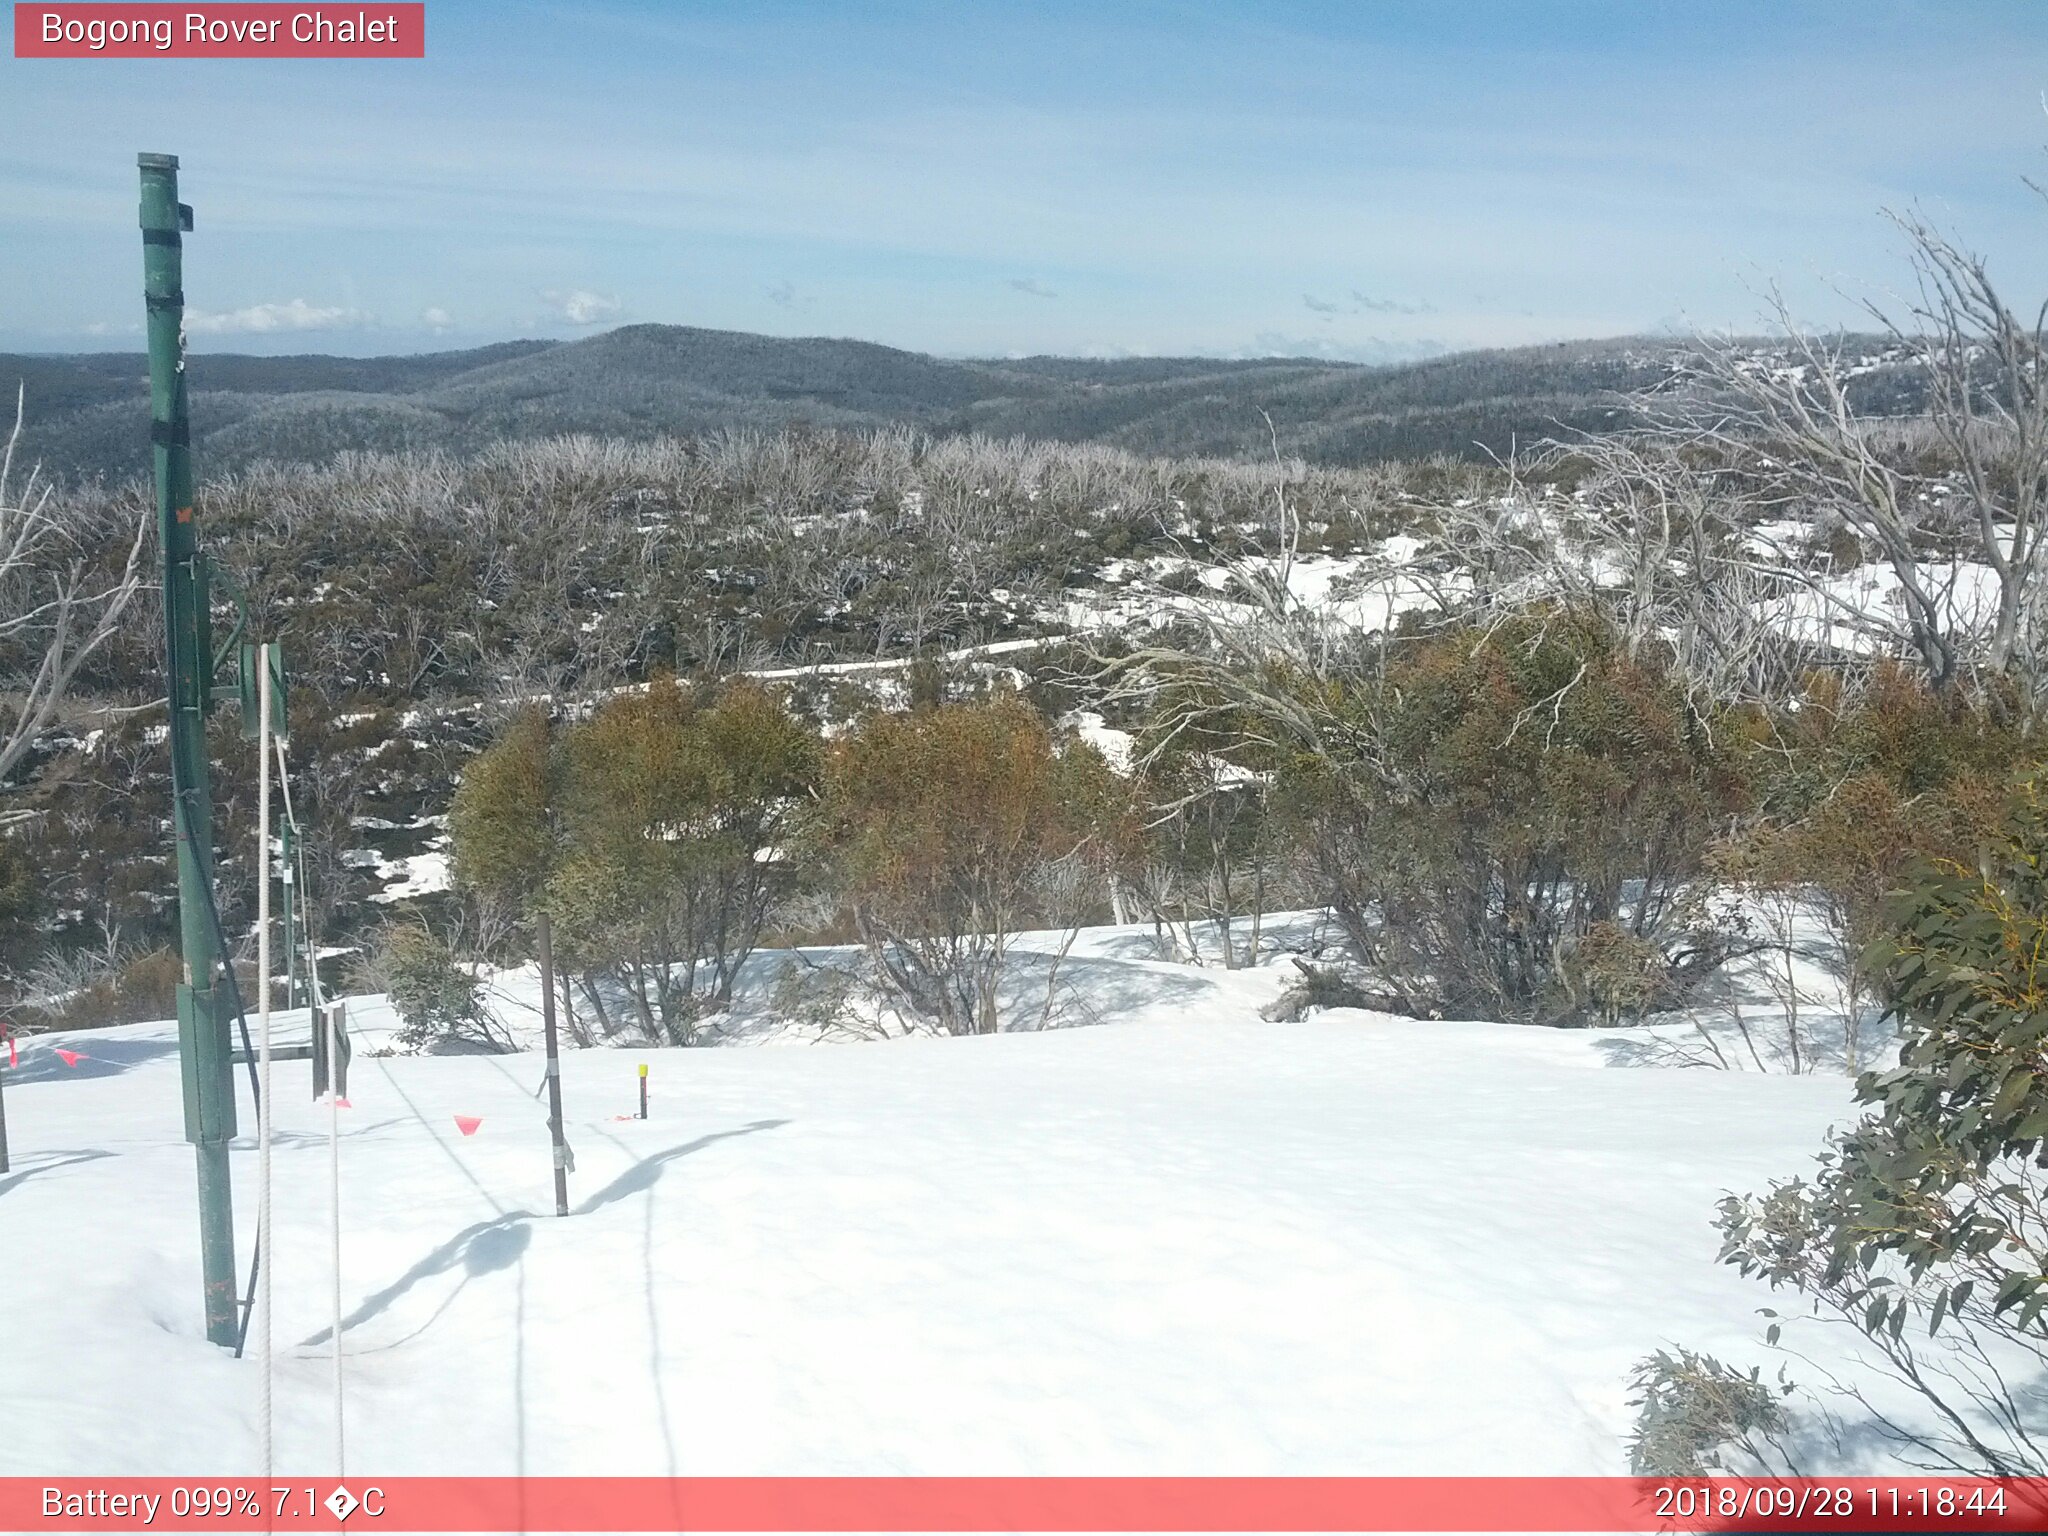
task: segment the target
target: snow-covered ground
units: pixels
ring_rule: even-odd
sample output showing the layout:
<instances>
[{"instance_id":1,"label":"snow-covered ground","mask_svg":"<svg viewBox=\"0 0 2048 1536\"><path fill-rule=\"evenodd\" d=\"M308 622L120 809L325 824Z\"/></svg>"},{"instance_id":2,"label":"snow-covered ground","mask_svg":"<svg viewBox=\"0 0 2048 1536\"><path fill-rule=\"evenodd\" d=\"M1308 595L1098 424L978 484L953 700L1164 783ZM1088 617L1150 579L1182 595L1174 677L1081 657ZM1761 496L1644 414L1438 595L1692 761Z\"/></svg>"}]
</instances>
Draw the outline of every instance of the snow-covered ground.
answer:
<instances>
[{"instance_id":1,"label":"snow-covered ground","mask_svg":"<svg viewBox=\"0 0 2048 1536\"><path fill-rule=\"evenodd\" d=\"M1228 972L1155 961L1148 929L1086 932L1074 955L1103 1025L990 1036L776 1049L571 1051L564 1063L573 1214L554 1217L538 1057L377 1057L371 1008L343 1123L345 1361L352 1465L382 1473L1610 1473L1625 1470L1626 1372L1642 1354L1675 1342L1774 1367L1757 1334L1769 1294L1715 1263L1714 1200L1805 1169L1829 1125L1851 1114L1845 1079L1642 1067L1622 1036L1331 1012L1295 1025L1259 1021L1286 968ZM149 1025L29 1041L6 1089L16 1171L0 1178L0 1231L10 1324L0 1345L0 1473L233 1473L257 1464L258 1369L207 1346L200 1331L192 1153L181 1139L175 1031ZM309 1102L305 1063L278 1065L276 1397L279 1467L322 1471L330 1454L325 1108ZM245 1138L234 1155L239 1238L253 1235L256 1159ZM639 1062L651 1064L652 1116L631 1120Z\"/></svg>"}]
</instances>

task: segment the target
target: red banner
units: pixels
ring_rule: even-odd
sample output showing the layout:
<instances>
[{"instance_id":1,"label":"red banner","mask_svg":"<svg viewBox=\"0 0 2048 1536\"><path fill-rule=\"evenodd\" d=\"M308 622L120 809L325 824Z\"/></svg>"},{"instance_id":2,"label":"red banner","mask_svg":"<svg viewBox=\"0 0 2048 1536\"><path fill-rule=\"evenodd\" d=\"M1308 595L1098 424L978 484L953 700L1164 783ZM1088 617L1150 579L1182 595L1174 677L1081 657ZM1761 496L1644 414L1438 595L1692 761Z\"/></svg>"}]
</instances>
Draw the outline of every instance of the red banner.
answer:
<instances>
[{"instance_id":1,"label":"red banner","mask_svg":"<svg viewBox=\"0 0 2048 1536\"><path fill-rule=\"evenodd\" d=\"M1081 1532L1697 1532L2038 1532L2048 1528L2048 1479L1890 1478L1120 1478L389 1478L353 1476L343 1480L0 1478L0 1531L109 1530L183 1531L556 1532Z\"/></svg>"},{"instance_id":2,"label":"red banner","mask_svg":"<svg viewBox=\"0 0 2048 1536\"><path fill-rule=\"evenodd\" d=\"M199 5L90 3L14 4L14 53L17 58L424 58L424 3L366 4L310 4L235 3Z\"/></svg>"}]
</instances>

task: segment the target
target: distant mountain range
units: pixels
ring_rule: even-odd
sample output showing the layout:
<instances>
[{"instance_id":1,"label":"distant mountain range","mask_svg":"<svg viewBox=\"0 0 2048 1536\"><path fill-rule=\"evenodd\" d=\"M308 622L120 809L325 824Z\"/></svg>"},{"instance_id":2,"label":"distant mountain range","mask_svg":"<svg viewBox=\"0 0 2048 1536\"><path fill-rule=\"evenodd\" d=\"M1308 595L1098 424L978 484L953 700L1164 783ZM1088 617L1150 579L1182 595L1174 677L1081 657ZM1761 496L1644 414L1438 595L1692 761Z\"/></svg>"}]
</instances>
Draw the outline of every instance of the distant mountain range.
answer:
<instances>
[{"instance_id":1,"label":"distant mountain range","mask_svg":"<svg viewBox=\"0 0 2048 1536\"><path fill-rule=\"evenodd\" d=\"M495 440L576 433L635 438L795 423L854 429L900 423L931 431L1107 443L1147 454L1236 456L1271 452L1268 417L1283 452L1324 463L1506 452L1514 441L1611 426L1620 416L1616 394L1665 378L1682 348L1670 340L1602 341L1461 354L1382 368L1298 358L1231 360L1192 358L949 360L854 340L782 338L663 325L633 325L572 342L516 341L467 351L371 358L194 354L189 363L196 464L203 476L261 461L320 462L343 450L473 449ZM56 475L123 478L147 472L146 364L142 354L0 355L0 389L26 389L29 452Z\"/></svg>"}]
</instances>

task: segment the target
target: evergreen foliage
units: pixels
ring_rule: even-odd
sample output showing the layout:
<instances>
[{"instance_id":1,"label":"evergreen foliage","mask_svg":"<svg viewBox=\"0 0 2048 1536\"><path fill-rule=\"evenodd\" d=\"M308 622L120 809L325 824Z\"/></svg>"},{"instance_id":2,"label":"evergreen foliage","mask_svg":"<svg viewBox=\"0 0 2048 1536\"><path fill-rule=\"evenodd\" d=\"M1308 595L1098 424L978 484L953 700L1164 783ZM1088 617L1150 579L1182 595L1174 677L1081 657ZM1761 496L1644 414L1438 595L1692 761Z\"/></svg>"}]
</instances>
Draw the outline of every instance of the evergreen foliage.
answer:
<instances>
[{"instance_id":1,"label":"evergreen foliage","mask_svg":"<svg viewBox=\"0 0 2048 1536\"><path fill-rule=\"evenodd\" d=\"M1920 674L1883 662L1857 687L1837 674L1812 675L1803 694L1767 719L1744 722L1754 735L1758 814L1715 850L1713 868L1724 879L1750 889L1783 891L1818 915L1829 937L1852 1017L1859 1015L1873 979L1863 958L1888 927L1888 906L1916 863L1930 859L1971 860L1985 829L1999 824L2015 767L2027 761L2033 747L2001 700L1958 687L1938 694Z\"/></svg>"},{"instance_id":2,"label":"evergreen foliage","mask_svg":"<svg viewBox=\"0 0 2048 1536\"><path fill-rule=\"evenodd\" d=\"M527 906L542 889L556 859L551 725L545 710L531 704L521 709L503 735L469 764L455 790L450 808L450 830L455 853L454 875L460 883L483 894L517 906Z\"/></svg>"},{"instance_id":3,"label":"evergreen foliage","mask_svg":"<svg viewBox=\"0 0 2048 1536\"><path fill-rule=\"evenodd\" d=\"M943 705L901 714L873 714L833 747L826 764L820 831L862 941L897 1003L950 1034L992 1033L999 1028L998 991L1011 937L1033 919L1036 879L1047 866L1074 857L1110 858L1128 829L1118 810L1127 806L1101 756L1081 741L1059 741L1040 717L1015 695L1004 694L984 703Z\"/></svg>"},{"instance_id":4,"label":"evergreen foliage","mask_svg":"<svg viewBox=\"0 0 2048 1536\"><path fill-rule=\"evenodd\" d=\"M1870 962L1904 1034L1897 1067L1860 1076L1856 1096L1870 1112L1825 1153L1813 1178L1775 1185L1764 1197L1730 1197L1722 1203L1723 1260L1850 1319L1880 1347L1901 1376L1935 1403L1954 1432L1945 1463L2011 1476L2048 1470L2048 1418L2028 1374L2048 1366L2048 792L2029 778L1976 861L1933 860L1887 908L1888 932L1873 945ZM1930 1364L1907 1331L1950 1345Z\"/></svg>"},{"instance_id":5,"label":"evergreen foliage","mask_svg":"<svg viewBox=\"0 0 2048 1536\"><path fill-rule=\"evenodd\" d=\"M692 1044L700 1016L723 1007L773 905L791 887L794 815L818 774L816 736L765 689L741 679L718 690L689 688L659 677L646 688L619 696L554 738L540 710L523 710L496 743L471 763L457 789L451 823L456 875L469 889L526 912L546 909L556 922L556 957L565 969L584 973L594 996L599 977L620 981L647 1037Z\"/></svg>"},{"instance_id":6,"label":"evergreen foliage","mask_svg":"<svg viewBox=\"0 0 2048 1536\"><path fill-rule=\"evenodd\" d=\"M468 1049L497 1052L510 1051L513 1046L493 1020L482 1000L482 983L471 968L460 960L446 940L421 924L401 924L388 935L385 962L389 998L401 1021L398 1041L412 1050Z\"/></svg>"},{"instance_id":7,"label":"evergreen foliage","mask_svg":"<svg viewBox=\"0 0 2048 1536\"><path fill-rule=\"evenodd\" d=\"M1290 762L1282 780L1283 801L1320 886L1362 956L1414 1013L1566 1023L1637 1015L1716 959L1716 939L1697 925L1692 898L1714 835L1746 797L1741 755L1730 732L1716 730L1653 659L1629 656L1595 618L1565 610L1537 610L1490 627L1416 641L1323 697L1336 719L1330 752Z\"/></svg>"},{"instance_id":8,"label":"evergreen foliage","mask_svg":"<svg viewBox=\"0 0 2048 1536\"><path fill-rule=\"evenodd\" d=\"M1674 1354L1661 1349L1638 1363L1631 1377L1637 1416L1629 1447L1631 1473L1639 1477L1695 1477L1733 1474L1746 1469L1728 1464L1737 1449L1762 1462L1766 1445L1775 1449L1787 1423L1780 1399L1792 1389L1781 1381L1776 1395L1762 1382L1760 1367L1743 1374L1708 1354L1680 1348Z\"/></svg>"}]
</instances>

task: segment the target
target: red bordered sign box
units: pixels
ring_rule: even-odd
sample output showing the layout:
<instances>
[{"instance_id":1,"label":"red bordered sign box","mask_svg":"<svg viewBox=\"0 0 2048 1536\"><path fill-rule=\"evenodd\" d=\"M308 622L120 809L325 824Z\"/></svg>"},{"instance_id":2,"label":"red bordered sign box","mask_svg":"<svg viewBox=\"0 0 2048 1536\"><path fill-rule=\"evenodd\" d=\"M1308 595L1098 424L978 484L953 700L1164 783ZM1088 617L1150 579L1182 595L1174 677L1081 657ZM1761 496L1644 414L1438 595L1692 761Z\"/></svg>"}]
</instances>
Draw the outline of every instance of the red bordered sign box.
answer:
<instances>
[{"instance_id":1,"label":"red bordered sign box","mask_svg":"<svg viewBox=\"0 0 2048 1536\"><path fill-rule=\"evenodd\" d=\"M227 4L15 3L14 8L14 53L17 58L424 58L426 6L422 3L362 3L349 4L231 3Z\"/></svg>"},{"instance_id":2,"label":"red bordered sign box","mask_svg":"<svg viewBox=\"0 0 2048 1536\"><path fill-rule=\"evenodd\" d=\"M2048 1528L2048 1480L1920 1476L1809 1478L1446 1477L974 1477L386 1478L352 1473L348 1478L0 1478L0 1531L293 1532L721 1532L1590 1532L2039 1532Z\"/></svg>"}]
</instances>

